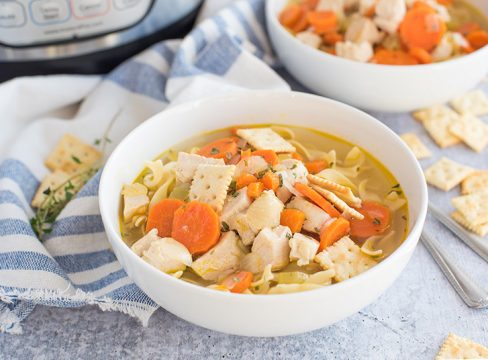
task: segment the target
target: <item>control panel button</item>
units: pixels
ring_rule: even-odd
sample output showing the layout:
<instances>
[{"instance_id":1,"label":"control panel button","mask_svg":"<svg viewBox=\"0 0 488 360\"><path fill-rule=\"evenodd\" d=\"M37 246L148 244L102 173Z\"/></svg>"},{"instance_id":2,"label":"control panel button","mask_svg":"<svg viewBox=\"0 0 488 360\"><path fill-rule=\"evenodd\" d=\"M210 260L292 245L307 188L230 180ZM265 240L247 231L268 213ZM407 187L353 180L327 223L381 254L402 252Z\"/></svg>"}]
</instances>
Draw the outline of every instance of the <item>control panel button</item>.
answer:
<instances>
[{"instance_id":1,"label":"control panel button","mask_svg":"<svg viewBox=\"0 0 488 360\"><path fill-rule=\"evenodd\" d=\"M0 1L0 27L6 27L4 28L15 27L19 27L24 25L26 21L26 17L25 12L23 5L15 1Z\"/></svg>"},{"instance_id":2,"label":"control panel button","mask_svg":"<svg viewBox=\"0 0 488 360\"><path fill-rule=\"evenodd\" d=\"M116 9L120 10L124 10L132 7L137 5L140 1L141 0L114 0L114 4Z\"/></svg>"},{"instance_id":3,"label":"control panel button","mask_svg":"<svg viewBox=\"0 0 488 360\"><path fill-rule=\"evenodd\" d=\"M109 8L109 0L71 0L73 11L76 17L81 18L86 18L104 15L104 14L108 12Z\"/></svg>"},{"instance_id":4,"label":"control panel button","mask_svg":"<svg viewBox=\"0 0 488 360\"><path fill-rule=\"evenodd\" d=\"M59 23L66 21L69 17L69 10L67 2L64 0L34 0L31 4L31 14L33 19L35 23L42 25L52 24Z\"/></svg>"}]
</instances>

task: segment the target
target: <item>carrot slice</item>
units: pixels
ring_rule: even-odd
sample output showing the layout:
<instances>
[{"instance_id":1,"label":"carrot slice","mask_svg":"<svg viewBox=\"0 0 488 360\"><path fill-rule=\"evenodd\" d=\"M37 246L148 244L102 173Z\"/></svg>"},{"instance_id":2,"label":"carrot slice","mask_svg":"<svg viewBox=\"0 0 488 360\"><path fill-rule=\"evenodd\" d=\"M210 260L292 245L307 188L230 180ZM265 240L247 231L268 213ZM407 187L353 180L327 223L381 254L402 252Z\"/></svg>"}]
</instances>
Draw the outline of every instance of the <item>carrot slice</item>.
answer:
<instances>
[{"instance_id":1,"label":"carrot slice","mask_svg":"<svg viewBox=\"0 0 488 360\"><path fill-rule=\"evenodd\" d=\"M332 217L339 217L340 215L339 211L336 209L334 207L329 201L324 198L317 192L307 185L297 182L294 186L296 190L309 199L321 208L326 212Z\"/></svg>"},{"instance_id":2,"label":"carrot slice","mask_svg":"<svg viewBox=\"0 0 488 360\"><path fill-rule=\"evenodd\" d=\"M227 162L228 161L237 154L238 150L237 142L239 138L233 137L227 137L212 142L201 148L197 153L199 155L211 158L218 158L223 159Z\"/></svg>"},{"instance_id":3,"label":"carrot slice","mask_svg":"<svg viewBox=\"0 0 488 360\"><path fill-rule=\"evenodd\" d=\"M296 4L290 4L284 8L279 17L279 20L282 25L290 28L294 26L300 19L303 13L303 11L302 7Z\"/></svg>"},{"instance_id":4,"label":"carrot slice","mask_svg":"<svg viewBox=\"0 0 488 360\"><path fill-rule=\"evenodd\" d=\"M476 50L481 48L488 44L488 32L487 32L483 30L477 30L472 32L467 35L467 39L473 49Z\"/></svg>"},{"instance_id":5,"label":"carrot slice","mask_svg":"<svg viewBox=\"0 0 488 360\"><path fill-rule=\"evenodd\" d=\"M291 30L295 33L297 33L303 31L309 27L309 23L307 15L308 10L306 6L302 6L302 11L299 19L291 28Z\"/></svg>"},{"instance_id":6,"label":"carrot slice","mask_svg":"<svg viewBox=\"0 0 488 360\"><path fill-rule=\"evenodd\" d=\"M185 204L182 200L176 199L165 199L155 204L155 205L150 208L146 225L146 233L155 227L158 231L158 236L163 237L167 237L171 236L173 220L175 211L180 207Z\"/></svg>"},{"instance_id":7,"label":"carrot slice","mask_svg":"<svg viewBox=\"0 0 488 360\"><path fill-rule=\"evenodd\" d=\"M239 189L240 189L247 186L252 183L256 182L259 180L253 175L248 173L244 173L237 178L236 183L236 188Z\"/></svg>"},{"instance_id":8,"label":"carrot slice","mask_svg":"<svg viewBox=\"0 0 488 360\"><path fill-rule=\"evenodd\" d=\"M325 169L328 167L328 163L326 161L322 160L314 160L316 161L307 162L304 164L310 174L316 174Z\"/></svg>"},{"instance_id":9,"label":"carrot slice","mask_svg":"<svg viewBox=\"0 0 488 360\"><path fill-rule=\"evenodd\" d=\"M344 36L341 34L335 31L331 32L327 32L323 34L322 38L323 42L327 45L335 45L336 43L344 40Z\"/></svg>"},{"instance_id":10,"label":"carrot slice","mask_svg":"<svg viewBox=\"0 0 488 360\"><path fill-rule=\"evenodd\" d=\"M329 225L321 230L320 235L320 244L318 249L318 253L319 252L325 249L348 234L349 234L350 230L350 225L349 221L342 217L340 217L335 220Z\"/></svg>"},{"instance_id":11,"label":"carrot slice","mask_svg":"<svg viewBox=\"0 0 488 360\"><path fill-rule=\"evenodd\" d=\"M403 42L408 48L417 47L425 50L430 51L439 43L446 30L446 24L438 15L435 10L425 4L415 6L408 11L399 27L399 31L400 37Z\"/></svg>"},{"instance_id":12,"label":"carrot slice","mask_svg":"<svg viewBox=\"0 0 488 360\"><path fill-rule=\"evenodd\" d=\"M308 12L307 17L309 23L313 28L315 33L319 34L323 34L327 32L331 32L335 31L338 27L338 22L337 17L333 11L326 10L328 11L312 11Z\"/></svg>"},{"instance_id":13,"label":"carrot slice","mask_svg":"<svg viewBox=\"0 0 488 360\"><path fill-rule=\"evenodd\" d=\"M259 182L254 182L250 184L249 184L247 188L247 194L251 199L255 199L259 197L262 193L264 191L264 187L263 183Z\"/></svg>"},{"instance_id":14,"label":"carrot slice","mask_svg":"<svg viewBox=\"0 0 488 360\"><path fill-rule=\"evenodd\" d=\"M416 59L419 63L423 64L427 64L432 62L432 58L429 52L421 48L416 47L412 47L409 51L409 54Z\"/></svg>"},{"instance_id":15,"label":"carrot slice","mask_svg":"<svg viewBox=\"0 0 488 360\"><path fill-rule=\"evenodd\" d=\"M300 232L302 228L303 224L305 220L305 215L302 211L295 209L284 209L281 214L280 219L280 223L281 225L289 227L292 233Z\"/></svg>"},{"instance_id":16,"label":"carrot slice","mask_svg":"<svg viewBox=\"0 0 488 360\"><path fill-rule=\"evenodd\" d=\"M277 155L274 151L270 150L255 150L257 151L253 151L252 154L254 156L259 156L263 157L266 162L271 165L276 165L279 161L279 159Z\"/></svg>"},{"instance_id":17,"label":"carrot slice","mask_svg":"<svg viewBox=\"0 0 488 360\"><path fill-rule=\"evenodd\" d=\"M280 181L279 176L269 171L261 178L261 181L266 189L276 191L280 185Z\"/></svg>"},{"instance_id":18,"label":"carrot slice","mask_svg":"<svg viewBox=\"0 0 488 360\"><path fill-rule=\"evenodd\" d=\"M411 55L402 50L390 50L382 48L376 51L370 62L379 64L388 65L415 65L419 62Z\"/></svg>"},{"instance_id":19,"label":"carrot slice","mask_svg":"<svg viewBox=\"0 0 488 360\"><path fill-rule=\"evenodd\" d=\"M208 204L196 201L193 201L180 207L175 212L172 227L171 237L183 244L189 250L191 254L202 254L206 252L218 242L220 235L220 224L218 215Z\"/></svg>"},{"instance_id":20,"label":"carrot slice","mask_svg":"<svg viewBox=\"0 0 488 360\"><path fill-rule=\"evenodd\" d=\"M253 277L253 273L246 271L241 271L234 274L229 275L228 277L223 280L222 285L226 288L233 293L241 293L248 289L251 284Z\"/></svg>"},{"instance_id":21,"label":"carrot slice","mask_svg":"<svg viewBox=\"0 0 488 360\"><path fill-rule=\"evenodd\" d=\"M391 215L388 207L373 201L363 201L362 207L358 211L365 216L363 220L359 220L351 219L351 236L358 238L364 238L375 235L382 234L389 227Z\"/></svg>"}]
</instances>

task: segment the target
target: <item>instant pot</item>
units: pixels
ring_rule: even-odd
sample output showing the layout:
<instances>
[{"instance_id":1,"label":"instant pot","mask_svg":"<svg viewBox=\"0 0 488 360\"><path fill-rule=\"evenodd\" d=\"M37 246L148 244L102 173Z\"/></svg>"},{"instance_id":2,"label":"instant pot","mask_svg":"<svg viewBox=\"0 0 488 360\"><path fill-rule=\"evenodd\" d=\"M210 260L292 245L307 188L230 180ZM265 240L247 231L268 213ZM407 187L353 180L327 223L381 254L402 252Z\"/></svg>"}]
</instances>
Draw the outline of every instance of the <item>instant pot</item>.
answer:
<instances>
[{"instance_id":1,"label":"instant pot","mask_svg":"<svg viewBox=\"0 0 488 360\"><path fill-rule=\"evenodd\" d=\"M0 81L23 75L32 75L58 73L73 73L86 74L107 72L125 59L139 52L153 43L164 39L181 37L191 29L201 4L202 0L0 0Z\"/></svg>"}]
</instances>

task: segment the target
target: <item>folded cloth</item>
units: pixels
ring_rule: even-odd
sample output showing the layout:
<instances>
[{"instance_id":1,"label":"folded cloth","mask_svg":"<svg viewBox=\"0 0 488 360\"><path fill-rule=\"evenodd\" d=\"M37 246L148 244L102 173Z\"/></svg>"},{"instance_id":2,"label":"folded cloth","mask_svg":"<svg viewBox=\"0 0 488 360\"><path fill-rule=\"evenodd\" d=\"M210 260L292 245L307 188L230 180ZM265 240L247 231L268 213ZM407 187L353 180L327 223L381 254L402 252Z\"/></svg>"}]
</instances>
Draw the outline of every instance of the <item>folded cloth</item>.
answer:
<instances>
[{"instance_id":1,"label":"folded cloth","mask_svg":"<svg viewBox=\"0 0 488 360\"><path fill-rule=\"evenodd\" d=\"M22 330L20 323L38 304L61 307L79 307L89 304L96 304L103 310L121 311L137 318L145 325L158 306L130 280L110 248L99 213L97 193L100 173L93 177L63 210L42 242L38 240L30 225L34 213L30 203L41 180L48 172L43 162L60 138L68 132L89 143L106 135L113 141L106 148L106 155L133 128L151 116L165 109L168 105L212 95L252 89L270 89L289 90L288 86L271 68L274 61L264 28L264 0L236 2L203 21L184 39L161 42L122 64L106 76L52 76L16 79L0 86L0 111L2 115L0 137L0 224L0 331L20 334Z\"/></svg>"}]
</instances>

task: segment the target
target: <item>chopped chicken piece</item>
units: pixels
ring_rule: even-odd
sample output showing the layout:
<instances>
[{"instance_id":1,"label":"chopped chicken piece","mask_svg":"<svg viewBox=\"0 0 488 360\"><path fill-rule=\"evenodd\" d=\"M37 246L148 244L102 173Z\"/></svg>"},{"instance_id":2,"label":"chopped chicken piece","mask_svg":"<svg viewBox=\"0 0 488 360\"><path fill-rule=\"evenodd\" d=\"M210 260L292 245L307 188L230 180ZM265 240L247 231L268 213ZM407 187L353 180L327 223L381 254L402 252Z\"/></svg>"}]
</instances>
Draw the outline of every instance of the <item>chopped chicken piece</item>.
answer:
<instances>
[{"instance_id":1,"label":"chopped chicken piece","mask_svg":"<svg viewBox=\"0 0 488 360\"><path fill-rule=\"evenodd\" d=\"M253 232L257 233L262 229L266 227L274 228L276 226L280 224L280 218L281 212L285 205L277 198L272 190L265 191L251 204L246 213L246 217L249 225Z\"/></svg>"},{"instance_id":2,"label":"chopped chicken piece","mask_svg":"<svg viewBox=\"0 0 488 360\"><path fill-rule=\"evenodd\" d=\"M308 171L302 162L294 159L287 159L278 164L275 168L276 174L281 177L283 186L285 188L292 194L297 195L301 195L294 187L295 183L298 182L306 184L308 183L307 177L308 175ZM282 196L286 198L286 193L282 193Z\"/></svg>"},{"instance_id":3,"label":"chopped chicken piece","mask_svg":"<svg viewBox=\"0 0 488 360\"><path fill-rule=\"evenodd\" d=\"M344 16L344 0L319 0L319 1L315 9L317 11L331 11L335 13L338 19L342 19Z\"/></svg>"},{"instance_id":4,"label":"chopped chicken piece","mask_svg":"<svg viewBox=\"0 0 488 360\"><path fill-rule=\"evenodd\" d=\"M149 198L147 195L147 189L144 185L137 183L129 185L125 185L122 191L123 198L124 202L123 213L124 222L129 222L135 214L142 213L145 211L146 207L149 203Z\"/></svg>"},{"instance_id":5,"label":"chopped chicken piece","mask_svg":"<svg viewBox=\"0 0 488 360\"><path fill-rule=\"evenodd\" d=\"M238 246L238 237L232 230L223 234L217 245L192 263L192 269L201 277L206 280L218 281L238 269L241 258L245 255L244 251Z\"/></svg>"},{"instance_id":6,"label":"chopped chicken piece","mask_svg":"<svg viewBox=\"0 0 488 360\"><path fill-rule=\"evenodd\" d=\"M304 31L296 34L296 38L303 43L314 48L318 49L322 41L321 37L312 32L306 31Z\"/></svg>"},{"instance_id":7,"label":"chopped chicken piece","mask_svg":"<svg viewBox=\"0 0 488 360\"><path fill-rule=\"evenodd\" d=\"M151 242L149 248L143 252L142 258L147 262L162 271L168 273L172 273L185 270L186 266L191 266L192 262L192 256L185 246L172 238L160 238Z\"/></svg>"},{"instance_id":8,"label":"chopped chicken piece","mask_svg":"<svg viewBox=\"0 0 488 360\"><path fill-rule=\"evenodd\" d=\"M371 19L365 17L355 16L348 27L345 36L345 40L350 41L356 43L368 42L374 44L380 42L383 38L383 34L379 31L374 23Z\"/></svg>"},{"instance_id":9,"label":"chopped chicken piece","mask_svg":"<svg viewBox=\"0 0 488 360\"><path fill-rule=\"evenodd\" d=\"M262 257L256 253L250 253L246 254L242 259L240 263L240 269L246 271L252 272L254 274L262 273L264 270L266 265Z\"/></svg>"},{"instance_id":10,"label":"chopped chicken piece","mask_svg":"<svg viewBox=\"0 0 488 360\"><path fill-rule=\"evenodd\" d=\"M379 0L376 6L375 11L376 17L375 15L374 21L379 28L385 31L390 34L395 33L406 14L407 9L406 7L405 0Z\"/></svg>"},{"instance_id":11,"label":"chopped chicken piece","mask_svg":"<svg viewBox=\"0 0 488 360\"><path fill-rule=\"evenodd\" d=\"M143 252L147 250L152 242L161 238L158 235L158 231L155 227L154 229L152 229L140 239L135 242L131 247L132 251L139 256L142 256Z\"/></svg>"},{"instance_id":12,"label":"chopped chicken piece","mask_svg":"<svg viewBox=\"0 0 488 360\"><path fill-rule=\"evenodd\" d=\"M351 60L362 62L368 62L373 55L373 50L372 45L368 42L363 42L358 44L348 41L344 42L337 42L335 46L337 56L345 58Z\"/></svg>"},{"instance_id":13,"label":"chopped chicken piece","mask_svg":"<svg viewBox=\"0 0 488 360\"><path fill-rule=\"evenodd\" d=\"M245 187L232 194L227 196L222 211L220 219L222 223L223 222L229 223L227 222L238 213L245 211L251 204L251 200L247 194L247 187Z\"/></svg>"},{"instance_id":14,"label":"chopped chicken piece","mask_svg":"<svg viewBox=\"0 0 488 360\"><path fill-rule=\"evenodd\" d=\"M272 264L272 270L278 270L284 268L289 262L290 248L288 242L293 235L288 227L280 225L273 229L266 227L261 230L255 239L252 248L252 253L258 254L263 260L265 265Z\"/></svg>"},{"instance_id":15,"label":"chopped chicken piece","mask_svg":"<svg viewBox=\"0 0 488 360\"><path fill-rule=\"evenodd\" d=\"M454 50L454 46L451 40L451 37L447 34L445 35L444 35L439 43L432 52L431 56L433 61L439 61L447 59L453 54Z\"/></svg>"},{"instance_id":16,"label":"chopped chicken piece","mask_svg":"<svg viewBox=\"0 0 488 360\"><path fill-rule=\"evenodd\" d=\"M244 245L249 245L253 242L257 232L253 231L250 226L245 213L238 213L229 219L227 223L230 229L237 231Z\"/></svg>"},{"instance_id":17,"label":"chopped chicken piece","mask_svg":"<svg viewBox=\"0 0 488 360\"><path fill-rule=\"evenodd\" d=\"M236 178L245 173L256 174L260 172L269 168L269 165L262 156L251 156L248 158L240 161L236 166L234 177Z\"/></svg>"},{"instance_id":18,"label":"chopped chicken piece","mask_svg":"<svg viewBox=\"0 0 488 360\"><path fill-rule=\"evenodd\" d=\"M289 245L291 249L290 254L290 261L293 261L297 260L297 265L299 266L308 265L314 258L316 254L319 247L319 242L312 238L299 233L295 233L293 237L289 241Z\"/></svg>"},{"instance_id":19,"label":"chopped chicken piece","mask_svg":"<svg viewBox=\"0 0 488 360\"><path fill-rule=\"evenodd\" d=\"M296 197L287 204L287 208L296 209L302 211L305 215L306 219L302 228L310 232L319 233L324 223L330 219L330 217L327 213L317 206L313 204L301 197Z\"/></svg>"}]
</instances>

